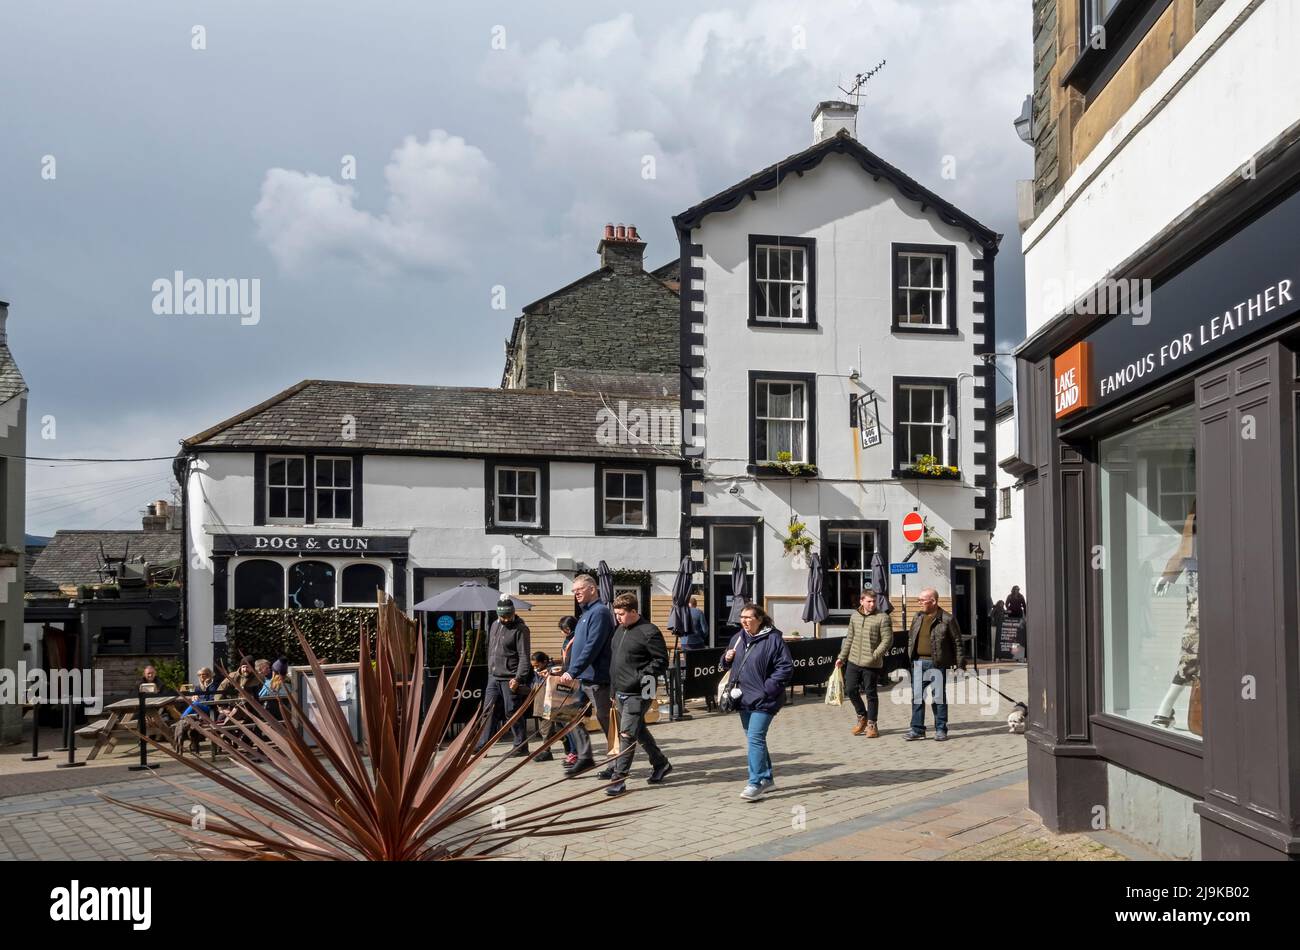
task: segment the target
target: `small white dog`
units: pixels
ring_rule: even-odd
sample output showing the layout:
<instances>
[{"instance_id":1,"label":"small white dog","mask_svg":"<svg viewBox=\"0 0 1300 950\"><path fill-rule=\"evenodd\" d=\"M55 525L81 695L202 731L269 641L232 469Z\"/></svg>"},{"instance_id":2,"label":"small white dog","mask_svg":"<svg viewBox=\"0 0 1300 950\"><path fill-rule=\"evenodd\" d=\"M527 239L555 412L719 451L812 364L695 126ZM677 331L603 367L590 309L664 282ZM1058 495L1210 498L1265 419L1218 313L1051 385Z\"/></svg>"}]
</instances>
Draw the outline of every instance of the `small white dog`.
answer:
<instances>
[{"instance_id":1,"label":"small white dog","mask_svg":"<svg viewBox=\"0 0 1300 950\"><path fill-rule=\"evenodd\" d=\"M1025 733L1027 724L1027 706L1022 703L1016 703L1007 720L1010 734L1021 734Z\"/></svg>"}]
</instances>

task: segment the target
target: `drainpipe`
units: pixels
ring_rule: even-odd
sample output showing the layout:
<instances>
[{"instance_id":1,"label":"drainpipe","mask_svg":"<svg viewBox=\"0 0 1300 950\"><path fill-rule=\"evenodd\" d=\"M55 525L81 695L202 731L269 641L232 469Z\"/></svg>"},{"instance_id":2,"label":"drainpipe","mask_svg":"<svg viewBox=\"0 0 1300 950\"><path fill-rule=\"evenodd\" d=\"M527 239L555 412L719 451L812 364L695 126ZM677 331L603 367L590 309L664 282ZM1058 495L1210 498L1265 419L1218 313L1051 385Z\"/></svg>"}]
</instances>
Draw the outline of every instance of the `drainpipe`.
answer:
<instances>
[{"instance_id":1,"label":"drainpipe","mask_svg":"<svg viewBox=\"0 0 1300 950\"><path fill-rule=\"evenodd\" d=\"M182 552L181 594L179 610L180 636L180 643L188 680L193 681L189 676L189 656L188 599L190 592L190 558L188 554L188 477L192 456L182 453L173 460L173 473L180 485L181 494Z\"/></svg>"}]
</instances>

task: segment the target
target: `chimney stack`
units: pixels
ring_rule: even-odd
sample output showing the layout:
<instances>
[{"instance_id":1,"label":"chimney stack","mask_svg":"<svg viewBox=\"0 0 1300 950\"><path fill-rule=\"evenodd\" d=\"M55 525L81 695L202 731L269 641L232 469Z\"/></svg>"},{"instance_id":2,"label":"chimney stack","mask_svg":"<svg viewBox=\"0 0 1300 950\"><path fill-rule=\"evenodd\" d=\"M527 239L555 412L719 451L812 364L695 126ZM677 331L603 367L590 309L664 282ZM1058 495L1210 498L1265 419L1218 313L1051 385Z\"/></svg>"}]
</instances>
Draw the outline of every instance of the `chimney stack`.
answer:
<instances>
[{"instance_id":1,"label":"chimney stack","mask_svg":"<svg viewBox=\"0 0 1300 950\"><path fill-rule=\"evenodd\" d=\"M0 345L7 345L7 329L8 303L0 299Z\"/></svg>"},{"instance_id":2,"label":"chimney stack","mask_svg":"<svg viewBox=\"0 0 1300 950\"><path fill-rule=\"evenodd\" d=\"M603 236L597 247L602 266L620 270L627 269L644 270L644 252L646 244L640 240L635 225L605 224Z\"/></svg>"},{"instance_id":3,"label":"chimney stack","mask_svg":"<svg viewBox=\"0 0 1300 950\"><path fill-rule=\"evenodd\" d=\"M168 503L162 499L148 505L142 520L143 531L150 532L164 531L169 529Z\"/></svg>"},{"instance_id":4,"label":"chimney stack","mask_svg":"<svg viewBox=\"0 0 1300 950\"><path fill-rule=\"evenodd\" d=\"M813 144L819 143L844 131L851 137L856 138L856 121L858 108L855 104L833 100L820 102L812 113L813 131Z\"/></svg>"}]
</instances>

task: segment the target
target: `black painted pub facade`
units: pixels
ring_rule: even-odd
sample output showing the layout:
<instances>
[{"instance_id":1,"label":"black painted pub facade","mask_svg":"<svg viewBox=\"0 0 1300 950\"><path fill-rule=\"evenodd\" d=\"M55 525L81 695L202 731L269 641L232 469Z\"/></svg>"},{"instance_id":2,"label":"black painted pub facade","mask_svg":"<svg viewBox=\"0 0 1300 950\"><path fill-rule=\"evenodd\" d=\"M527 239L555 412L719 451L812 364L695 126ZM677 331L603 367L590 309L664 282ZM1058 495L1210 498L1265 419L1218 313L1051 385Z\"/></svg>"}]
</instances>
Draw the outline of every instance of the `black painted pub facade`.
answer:
<instances>
[{"instance_id":1,"label":"black painted pub facade","mask_svg":"<svg viewBox=\"0 0 1300 950\"><path fill-rule=\"evenodd\" d=\"M1206 859L1295 859L1300 854L1300 540L1297 454L1300 449L1300 146L1287 142L1259 161L1257 178L1224 182L1193 215L1172 225L1119 269L1118 279L1151 279L1142 313L1112 292L1102 315L1072 311L1050 321L1017 349L1018 447L1007 468L1025 481L1026 578L1040 621L1030 626L1029 804L1054 831L1093 830L1108 808L1108 773L1118 768L1184 796L1199 825L1200 855Z\"/></svg>"}]
</instances>

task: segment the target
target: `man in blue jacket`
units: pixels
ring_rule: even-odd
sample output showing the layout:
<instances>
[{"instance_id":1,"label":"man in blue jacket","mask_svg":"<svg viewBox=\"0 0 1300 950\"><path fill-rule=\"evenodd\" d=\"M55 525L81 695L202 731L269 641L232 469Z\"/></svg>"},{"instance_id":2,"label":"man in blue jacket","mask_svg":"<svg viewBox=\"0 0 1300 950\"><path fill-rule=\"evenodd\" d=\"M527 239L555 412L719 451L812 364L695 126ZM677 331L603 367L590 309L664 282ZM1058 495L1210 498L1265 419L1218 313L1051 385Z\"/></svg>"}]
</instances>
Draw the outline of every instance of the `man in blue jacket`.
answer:
<instances>
[{"instance_id":1,"label":"man in blue jacket","mask_svg":"<svg viewBox=\"0 0 1300 950\"><path fill-rule=\"evenodd\" d=\"M569 664L560 681L566 686L578 682L587 698L593 705L595 714L606 737L609 732L611 639L616 625L610 608L600 602L597 583L591 575L583 574L575 577L573 593L580 611L571 646ZM577 759L573 765L565 768L566 777L572 778L595 766L590 737L584 728L578 727L571 734ZM613 774L612 765L598 774L605 780L609 780Z\"/></svg>"}]
</instances>

